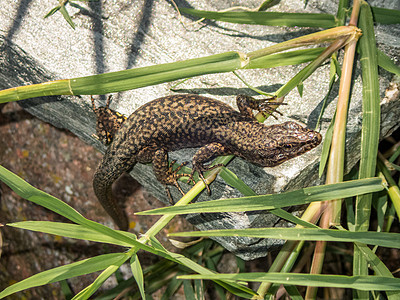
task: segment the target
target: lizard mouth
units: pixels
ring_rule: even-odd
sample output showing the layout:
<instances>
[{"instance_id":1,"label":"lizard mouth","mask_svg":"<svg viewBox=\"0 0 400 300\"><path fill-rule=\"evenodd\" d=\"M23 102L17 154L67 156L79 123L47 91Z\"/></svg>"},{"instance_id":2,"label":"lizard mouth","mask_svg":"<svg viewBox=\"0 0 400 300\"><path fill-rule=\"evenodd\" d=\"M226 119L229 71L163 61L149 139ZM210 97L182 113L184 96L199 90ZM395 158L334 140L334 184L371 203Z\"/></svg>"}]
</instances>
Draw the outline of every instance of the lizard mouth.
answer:
<instances>
[{"instance_id":1,"label":"lizard mouth","mask_svg":"<svg viewBox=\"0 0 400 300\"><path fill-rule=\"evenodd\" d=\"M305 131L307 132L296 133L291 136L287 136L286 138L279 141L280 147L282 149L286 149L290 151L297 152L303 149L308 149L308 150L315 147L319 145L322 139L322 135L318 132L310 130Z\"/></svg>"}]
</instances>

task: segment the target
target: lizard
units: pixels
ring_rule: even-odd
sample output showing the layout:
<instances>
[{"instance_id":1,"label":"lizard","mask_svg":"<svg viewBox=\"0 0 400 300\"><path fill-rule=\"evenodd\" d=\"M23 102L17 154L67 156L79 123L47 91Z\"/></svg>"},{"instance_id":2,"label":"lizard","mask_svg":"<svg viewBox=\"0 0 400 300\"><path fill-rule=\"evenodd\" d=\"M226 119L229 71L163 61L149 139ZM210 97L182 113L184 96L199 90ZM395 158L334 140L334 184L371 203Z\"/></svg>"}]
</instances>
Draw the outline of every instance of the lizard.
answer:
<instances>
[{"instance_id":1,"label":"lizard","mask_svg":"<svg viewBox=\"0 0 400 300\"><path fill-rule=\"evenodd\" d=\"M244 95L238 95L236 101L239 112L224 102L207 97L191 94L177 94L156 99L144 104L127 118L109 109L109 98L106 106L96 109L92 98L93 109L98 117L97 134L103 142L110 143L93 177L93 186L95 194L104 208L121 230L128 230L128 221L123 209L119 207L112 196L111 186L124 172L128 172L138 163L152 163L155 176L165 187L171 185L176 187L183 193L177 182L180 177L189 175L189 181L193 182L193 173L198 172L200 178L204 181L202 173L219 166L204 165L217 156L233 154L261 167L273 167L313 149L320 144L322 137L320 133L302 126L295 122L289 121L280 124L268 125L258 122L254 115L253 109L263 113L270 112L269 99L257 99ZM168 161L168 151L195 147L200 147L193 157L191 174L177 174L185 163L174 169Z\"/></svg>"}]
</instances>

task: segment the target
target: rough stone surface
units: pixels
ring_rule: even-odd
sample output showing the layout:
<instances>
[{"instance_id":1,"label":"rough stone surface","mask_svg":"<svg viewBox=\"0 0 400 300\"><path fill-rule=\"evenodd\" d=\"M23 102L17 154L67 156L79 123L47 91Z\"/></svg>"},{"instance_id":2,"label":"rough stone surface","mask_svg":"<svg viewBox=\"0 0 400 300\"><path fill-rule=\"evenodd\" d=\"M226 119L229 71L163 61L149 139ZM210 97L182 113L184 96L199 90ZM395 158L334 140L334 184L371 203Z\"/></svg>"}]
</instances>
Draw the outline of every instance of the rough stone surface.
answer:
<instances>
[{"instance_id":1,"label":"rough stone surface","mask_svg":"<svg viewBox=\"0 0 400 300\"><path fill-rule=\"evenodd\" d=\"M81 8L67 7L76 25L76 30L71 29L59 13L43 20L43 16L56 4L48 1L21 0L13 6L4 0L0 0L1 7L8 7L0 11L0 89L58 79L78 77L194 58L235 50L246 53L286 40L313 32L314 29L284 28L206 21L204 25L198 24L182 26L175 10L169 1L135 1L131 3L120 1L78 2ZM237 158L229 164L229 168L259 194L275 192L317 184L317 168L321 146L308 153L276 168L262 169ZM31 99L20 102L21 106L38 117L60 128L66 128L83 140L101 151L106 148L91 136L95 131L95 117L91 110L89 96L75 97L60 96ZM285 98L288 105L280 109L284 116L279 118L279 123L291 118L312 128L316 123L320 108L328 86L329 65L318 69L304 84L304 94L302 98L294 90ZM214 74L191 79L179 86L180 92L191 92L213 97L233 104L235 95L242 93L255 95L231 74ZM223 228L235 228L283 226L275 217L265 213L255 214L229 213L190 216L189 220L201 230ZM361 119L361 79L357 68L349 112L347 140L347 164L350 169L358 160ZM116 94L111 108L128 115L145 102L172 93L169 89L174 83L169 83ZM247 82L268 92L272 92L291 78L300 70L300 65L267 70L249 70L240 72ZM266 255L270 246L278 245L280 241L239 238L217 238L224 247L245 259L251 259ZM381 87L383 119L382 136L386 135L398 126L398 118L395 114L399 107L398 81L391 84L392 96L385 97L385 90L389 85L392 75L382 71L380 82ZM303 1L282 1L271 9L277 11L304 12L325 12L335 14L336 4L309 0L306 9ZM377 39L382 49L398 61L400 31L399 26L378 26ZM167 201L163 188L156 180L150 166L137 164L132 172L133 176L161 201ZM177 5L208 10L220 10L236 5L257 6L259 1L217 1L213 2L195 1L185 2L177 0ZM203 193L198 200L205 200L240 196L239 192L218 179L212 186L212 196ZM321 132L324 133L334 112L336 99L330 96L329 105L323 119ZM171 153L171 158L186 161L190 160L195 150L187 149ZM382 6L400 9L394 5L385 1ZM185 24L196 19L183 17ZM100 98L105 103L106 96ZM175 198L180 195L174 191ZM390 39L384 37L390 34Z\"/></svg>"}]
</instances>

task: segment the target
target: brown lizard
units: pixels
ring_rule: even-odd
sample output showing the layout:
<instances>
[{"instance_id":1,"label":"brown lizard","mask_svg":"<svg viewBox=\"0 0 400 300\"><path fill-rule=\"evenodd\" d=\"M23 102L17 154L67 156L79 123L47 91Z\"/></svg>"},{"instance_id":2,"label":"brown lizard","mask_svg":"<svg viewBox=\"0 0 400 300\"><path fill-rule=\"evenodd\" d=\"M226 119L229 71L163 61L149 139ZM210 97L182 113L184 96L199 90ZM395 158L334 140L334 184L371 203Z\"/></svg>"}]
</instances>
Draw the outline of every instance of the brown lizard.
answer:
<instances>
[{"instance_id":1,"label":"brown lizard","mask_svg":"<svg viewBox=\"0 0 400 300\"><path fill-rule=\"evenodd\" d=\"M322 141L320 133L292 122L268 126L257 121L253 114L253 110L264 112L271 112L268 99L258 100L248 96L242 95L237 96L237 105L240 112L236 111L230 106L220 101L202 96L185 94L168 96L153 100L142 106L124 120L122 115L109 109L109 98L106 106L97 109L92 105L98 117L97 136L107 143L112 141L94 175L93 186L96 195L102 205L121 230L128 230L128 221L123 211L116 203L112 196L111 187L114 181L124 172L128 172L137 163L153 163L153 169L156 177L164 186L173 185L179 188L177 181L184 174L176 174L184 164L174 170L168 162L168 152L184 148L195 147L200 147L192 161L193 170L189 177L191 181L196 170L203 181L202 172L215 168L204 164L219 156L233 154L259 166L268 167L276 166L291 158L298 156L316 147ZM104 117L99 117L102 112L107 112ZM108 112L112 121L106 118ZM113 126L114 121L117 128Z\"/></svg>"}]
</instances>

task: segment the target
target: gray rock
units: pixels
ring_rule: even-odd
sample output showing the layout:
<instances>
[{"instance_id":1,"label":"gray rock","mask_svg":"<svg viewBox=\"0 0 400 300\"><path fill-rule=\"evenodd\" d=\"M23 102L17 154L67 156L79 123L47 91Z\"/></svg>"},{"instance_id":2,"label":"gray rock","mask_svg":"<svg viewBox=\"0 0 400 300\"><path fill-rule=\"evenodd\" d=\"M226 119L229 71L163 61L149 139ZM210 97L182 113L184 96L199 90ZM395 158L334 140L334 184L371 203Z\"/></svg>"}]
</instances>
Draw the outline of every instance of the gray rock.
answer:
<instances>
[{"instance_id":1,"label":"gray rock","mask_svg":"<svg viewBox=\"0 0 400 300\"><path fill-rule=\"evenodd\" d=\"M284 28L205 21L206 26L199 24L182 26L178 15L169 1L134 1L135 5L121 1L78 2L81 8L67 6L77 28L73 31L58 12L46 20L42 17L56 4L52 2L23 0L17 5L10 5L6 0L0 0L1 5L8 8L0 11L1 22L0 27L0 89L52 80L78 77L194 58L235 50L247 53L286 40L313 32L315 29ZM278 167L261 169L236 157L228 167L258 194L272 193L318 184L317 171L321 146L312 151ZM95 131L95 118L90 105L90 97L52 96L20 101L21 106L37 117L58 127L68 129L84 141L104 152L105 147L92 136ZM325 65L318 69L304 84L304 94L302 99L294 89L286 98L287 106L280 109L284 116L279 118L279 123L291 119L307 124L311 129L315 124L328 86L329 66ZM181 92L198 93L216 98L234 105L235 95L242 93L255 95L231 73L201 76L191 79L180 85ZM186 217L201 230L224 228L236 228L288 226L267 212L245 213L203 214ZM359 160L359 151L361 116L361 78L357 68L349 112L347 140L347 170ZM173 93L169 89L174 83L169 83L120 93L114 96L112 108L128 116L141 105L153 99ZM301 66L290 66L267 70L248 70L239 72L249 83L268 92L274 91L301 70ZM230 251L247 260L267 255L270 247L280 245L283 241L231 237L233 238L214 238ZM393 81L390 93L384 94L393 76L384 71L380 79L382 95L382 137L397 128L399 121L396 112L399 106L398 81ZM336 4L331 2L309 1L305 9L303 0L283 1L271 9L276 11L307 12L326 12L335 14ZM151 166L137 164L131 173L142 185L163 202L167 202L163 187L154 177ZM399 25L393 26L379 26L377 40L391 57L398 59L400 45L392 42L399 39ZM221 10L238 4L256 8L260 1L217 1L213 2L195 1L186 2L178 1L178 5L208 10ZM204 191L197 201L242 196L239 192L218 178L212 185L211 197ZM335 109L336 98L331 97L323 120L321 132L325 132ZM179 161L190 161L195 149L185 149L171 153L170 157ZM388 33L397 35L388 43L379 36ZM183 20L186 24L196 19L186 15ZM171 188L175 197L180 195ZM105 103L106 96L100 98Z\"/></svg>"}]
</instances>

